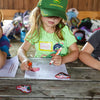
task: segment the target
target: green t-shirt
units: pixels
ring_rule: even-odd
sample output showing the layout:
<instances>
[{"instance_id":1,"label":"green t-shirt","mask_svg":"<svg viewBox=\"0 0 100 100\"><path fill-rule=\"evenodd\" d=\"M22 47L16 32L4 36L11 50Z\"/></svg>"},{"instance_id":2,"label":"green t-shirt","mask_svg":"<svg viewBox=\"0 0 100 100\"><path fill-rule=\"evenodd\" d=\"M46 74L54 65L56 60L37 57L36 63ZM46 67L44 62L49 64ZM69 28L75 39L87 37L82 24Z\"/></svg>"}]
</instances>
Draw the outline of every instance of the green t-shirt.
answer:
<instances>
[{"instance_id":1,"label":"green t-shirt","mask_svg":"<svg viewBox=\"0 0 100 100\"><path fill-rule=\"evenodd\" d=\"M36 53L35 52L35 57L40 57L38 58L43 57L47 57L48 58L52 56L49 56L53 53L56 53L56 50L55 49L59 48L59 44L61 46L63 46L63 48L60 54L62 56L69 54L68 53L68 47L72 45L72 44L76 42L76 40L74 36L70 30L67 26L64 26L63 30L62 28L62 32L64 39L65 40L62 40L58 39L55 33L50 33L46 32L41 26L40 33L39 41L37 42L35 42L35 39L31 38L33 39L29 39L27 38L25 39L33 45L35 45Z\"/></svg>"}]
</instances>

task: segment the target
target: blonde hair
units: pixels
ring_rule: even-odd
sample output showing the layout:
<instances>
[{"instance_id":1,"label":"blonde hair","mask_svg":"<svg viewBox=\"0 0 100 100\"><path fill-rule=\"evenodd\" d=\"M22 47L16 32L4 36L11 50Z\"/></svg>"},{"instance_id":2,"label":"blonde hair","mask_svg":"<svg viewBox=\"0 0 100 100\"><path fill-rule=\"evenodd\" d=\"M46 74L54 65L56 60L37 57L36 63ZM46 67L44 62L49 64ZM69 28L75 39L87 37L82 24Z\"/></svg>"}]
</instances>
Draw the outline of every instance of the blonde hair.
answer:
<instances>
[{"instance_id":1,"label":"blonde hair","mask_svg":"<svg viewBox=\"0 0 100 100\"><path fill-rule=\"evenodd\" d=\"M36 29L37 30L40 31L38 29L40 28L38 28L40 24L40 22L37 23L38 20L39 22L40 11L38 7L34 8L30 14L29 21L30 19L30 30L29 31L26 35L25 39L30 37L27 37L30 35L31 36L30 39L36 36L37 36L37 33L39 35L39 33L40 32L36 33L38 32L34 33Z\"/></svg>"},{"instance_id":2,"label":"blonde hair","mask_svg":"<svg viewBox=\"0 0 100 100\"><path fill-rule=\"evenodd\" d=\"M36 7L31 11L29 21L30 19L30 29L28 33L27 34L25 39L28 38L29 39L33 39L31 38L37 39L37 37L39 41L40 31L40 27L42 24L41 20L41 16L42 16L40 12L40 8L38 7ZM57 26L56 24L56 28L55 33L57 34L55 34L59 39L64 40L61 30L65 25L64 22L63 18ZM35 33L35 31L36 31L36 32ZM31 37L28 37L29 36Z\"/></svg>"}]
</instances>

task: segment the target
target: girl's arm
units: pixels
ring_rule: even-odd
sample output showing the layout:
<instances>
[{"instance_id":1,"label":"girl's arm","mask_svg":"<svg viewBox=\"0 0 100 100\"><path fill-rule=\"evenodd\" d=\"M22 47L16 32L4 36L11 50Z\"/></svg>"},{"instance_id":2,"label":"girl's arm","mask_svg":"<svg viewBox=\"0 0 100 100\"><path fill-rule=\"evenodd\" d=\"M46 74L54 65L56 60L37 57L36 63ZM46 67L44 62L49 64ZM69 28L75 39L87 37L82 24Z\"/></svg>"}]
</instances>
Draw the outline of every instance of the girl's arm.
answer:
<instances>
[{"instance_id":1,"label":"girl's arm","mask_svg":"<svg viewBox=\"0 0 100 100\"><path fill-rule=\"evenodd\" d=\"M78 58L79 52L79 50L76 43L74 43L69 47L70 53L68 55L61 57L60 55L56 55L55 57L55 54L52 58L52 60L55 62L53 64L57 66L61 65L62 64L63 64L74 61Z\"/></svg>"},{"instance_id":2,"label":"girl's arm","mask_svg":"<svg viewBox=\"0 0 100 100\"><path fill-rule=\"evenodd\" d=\"M63 64L75 61L78 57L79 55L79 50L76 43L74 43L69 47L69 51L70 51L68 55L62 57L62 64Z\"/></svg>"},{"instance_id":3,"label":"girl's arm","mask_svg":"<svg viewBox=\"0 0 100 100\"><path fill-rule=\"evenodd\" d=\"M30 62L30 61L27 57L27 52L30 48L31 47L31 43L30 43L27 41L26 41L19 47L18 52L18 56L21 63L20 67L21 67L22 70L29 70L28 62Z\"/></svg>"},{"instance_id":4,"label":"girl's arm","mask_svg":"<svg viewBox=\"0 0 100 100\"><path fill-rule=\"evenodd\" d=\"M3 67L6 61L7 57L7 53L0 50L0 69Z\"/></svg>"},{"instance_id":5,"label":"girl's arm","mask_svg":"<svg viewBox=\"0 0 100 100\"><path fill-rule=\"evenodd\" d=\"M99 61L93 57L91 55L94 50L93 46L88 42L84 45L84 46L80 52L79 58L82 62L91 67L96 69L100 70L100 61Z\"/></svg>"}]
</instances>

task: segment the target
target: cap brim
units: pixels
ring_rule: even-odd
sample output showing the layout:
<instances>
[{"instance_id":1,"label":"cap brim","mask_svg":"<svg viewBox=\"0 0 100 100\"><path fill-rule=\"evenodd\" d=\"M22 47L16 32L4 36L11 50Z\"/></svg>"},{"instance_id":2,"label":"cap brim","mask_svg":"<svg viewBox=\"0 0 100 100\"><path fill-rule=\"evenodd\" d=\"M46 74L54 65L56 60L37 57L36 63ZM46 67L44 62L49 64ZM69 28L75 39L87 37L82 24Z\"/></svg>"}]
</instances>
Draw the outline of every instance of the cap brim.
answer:
<instances>
[{"instance_id":1,"label":"cap brim","mask_svg":"<svg viewBox=\"0 0 100 100\"><path fill-rule=\"evenodd\" d=\"M44 8L40 9L41 11L42 16L47 17L51 16L55 16L63 18L65 20L67 20L66 13L64 12L53 9L42 9Z\"/></svg>"}]
</instances>

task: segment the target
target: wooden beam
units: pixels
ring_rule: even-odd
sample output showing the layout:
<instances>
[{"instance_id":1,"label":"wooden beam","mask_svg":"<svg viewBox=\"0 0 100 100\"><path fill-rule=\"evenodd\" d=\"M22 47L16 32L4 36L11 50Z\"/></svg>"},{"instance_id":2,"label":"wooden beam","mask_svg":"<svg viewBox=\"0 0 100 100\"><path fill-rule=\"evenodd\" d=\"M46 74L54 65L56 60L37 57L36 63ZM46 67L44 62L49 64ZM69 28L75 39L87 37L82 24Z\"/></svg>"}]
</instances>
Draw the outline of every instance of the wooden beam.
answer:
<instances>
[{"instance_id":1,"label":"wooden beam","mask_svg":"<svg viewBox=\"0 0 100 100\"><path fill-rule=\"evenodd\" d=\"M79 11L79 13L78 17L80 20L84 18L89 17L92 19L100 19L100 11Z\"/></svg>"},{"instance_id":2,"label":"wooden beam","mask_svg":"<svg viewBox=\"0 0 100 100\"><path fill-rule=\"evenodd\" d=\"M3 16L3 20L6 20L4 19L9 20L13 19L15 13L18 12L25 12L25 10L15 10L3 9L4 10L0 9L1 13L2 11Z\"/></svg>"},{"instance_id":3,"label":"wooden beam","mask_svg":"<svg viewBox=\"0 0 100 100\"><path fill-rule=\"evenodd\" d=\"M100 11L79 11L78 17L80 20L84 18L89 17L92 19L100 19ZM3 15L3 19L9 20L7 19L13 19L15 13L18 12L25 12L25 10L20 10L6 9L0 9L2 11Z\"/></svg>"}]
</instances>

